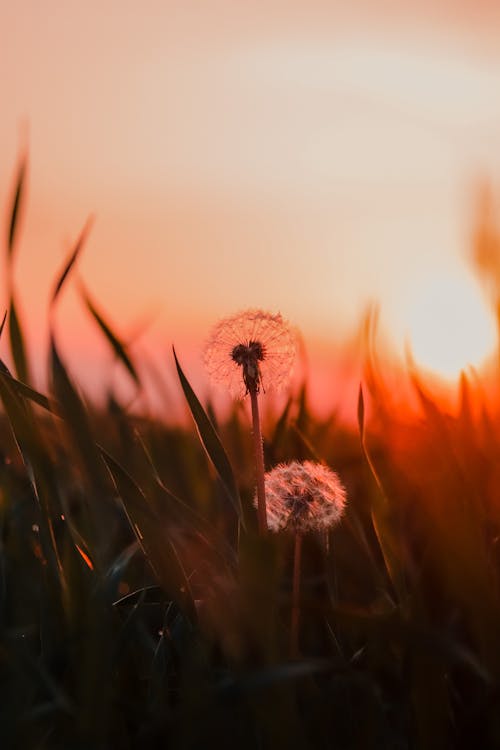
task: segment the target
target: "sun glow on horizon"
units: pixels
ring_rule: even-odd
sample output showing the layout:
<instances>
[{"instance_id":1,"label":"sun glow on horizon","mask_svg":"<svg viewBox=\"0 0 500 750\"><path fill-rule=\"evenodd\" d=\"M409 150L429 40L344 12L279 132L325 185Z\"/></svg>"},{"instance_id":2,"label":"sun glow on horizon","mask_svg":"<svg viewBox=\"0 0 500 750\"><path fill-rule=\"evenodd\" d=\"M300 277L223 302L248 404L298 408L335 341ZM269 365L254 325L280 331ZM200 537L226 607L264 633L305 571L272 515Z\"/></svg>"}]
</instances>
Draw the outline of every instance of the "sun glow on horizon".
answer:
<instances>
[{"instance_id":1,"label":"sun glow on horizon","mask_svg":"<svg viewBox=\"0 0 500 750\"><path fill-rule=\"evenodd\" d=\"M405 317L406 335L410 351L417 364L447 379L454 379L468 366L481 367L492 354L497 344L497 335L492 314L488 310L478 288L464 277L458 276L448 276L431 278L417 287L413 296L408 300Z\"/></svg>"}]
</instances>

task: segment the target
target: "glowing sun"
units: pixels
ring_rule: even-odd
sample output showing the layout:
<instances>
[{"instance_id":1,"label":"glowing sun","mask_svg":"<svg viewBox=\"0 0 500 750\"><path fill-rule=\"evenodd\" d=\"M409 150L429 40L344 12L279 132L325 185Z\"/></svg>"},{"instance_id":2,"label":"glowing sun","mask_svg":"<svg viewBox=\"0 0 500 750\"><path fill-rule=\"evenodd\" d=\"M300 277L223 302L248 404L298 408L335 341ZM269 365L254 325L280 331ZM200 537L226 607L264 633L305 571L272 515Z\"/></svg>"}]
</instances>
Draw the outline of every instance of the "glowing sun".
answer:
<instances>
[{"instance_id":1,"label":"glowing sun","mask_svg":"<svg viewBox=\"0 0 500 750\"><path fill-rule=\"evenodd\" d=\"M406 321L408 345L417 364L447 378L455 378L468 364L479 368L494 350L497 336L493 318L481 296L480 290L469 279L456 276L429 279L418 288L408 301Z\"/></svg>"}]
</instances>

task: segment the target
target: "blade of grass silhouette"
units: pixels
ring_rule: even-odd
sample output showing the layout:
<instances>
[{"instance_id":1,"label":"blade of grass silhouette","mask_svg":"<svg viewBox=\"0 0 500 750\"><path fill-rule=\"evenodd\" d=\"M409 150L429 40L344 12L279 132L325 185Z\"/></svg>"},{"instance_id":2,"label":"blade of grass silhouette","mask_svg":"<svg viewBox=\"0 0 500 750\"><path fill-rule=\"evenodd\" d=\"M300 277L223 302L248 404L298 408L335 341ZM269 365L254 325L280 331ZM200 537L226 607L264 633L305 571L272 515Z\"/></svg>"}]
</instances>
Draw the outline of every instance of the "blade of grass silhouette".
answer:
<instances>
[{"instance_id":1,"label":"blade of grass silhouette","mask_svg":"<svg viewBox=\"0 0 500 750\"><path fill-rule=\"evenodd\" d=\"M8 227L7 246L7 260L9 273L12 266L16 241L19 229L20 214L23 202L25 187L25 183L27 168L27 156L25 153L21 158L18 166L12 203L10 213L10 218Z\"/></svg>"},{"instance_id":2,"label":"blade of grass silhouette","mask_svg":"<svg viewBox=\"0 0 500 750\"><path fill-rule=\"evenodd\" d=\"M287 429L289 418L290 410L293 403L293 398L290 396L287 400L285 407L276 422L272 438L270 442L270 449L273 455L276 455Z\"/></svg>"},{"instance_id":3,"label":"blade of grass silhouette","mask_svg":"<svg viewBox=\"0 0 500 750\"><path fill-rule=\"evenodd\" d=\"M299 427L297 422L293 422L291 426L291 432L296 435L299 439L301 443L306 449L309 457L316 461L321 462L321 458L318 454L311 442L300 427Z\"/></svg>"},{"instance_id":4,"label":"blade of grass silhouette","mask_svg":"<svg viewBox=\"0 0 500 750\"><path fill-rule=\"evenodd\" d=\"M26 151L21 157L19 163L10 213L7 240L7 272L9 303L9 333L11 353L13 358L17 375L24 382L30 382L27 354L21 325L18 314L14 296L13 271L14 254L20 225L20 215L24 200L25 184L27 168L27 156Z\"/></svg>"},{"instance_id":5,"label":"blade of grass silhouette","mask_svg":"<svg viewBox=\"0 0 500 750\"><path fill-rule=\"evenodd\" d=\"M400 546L396 540L393 528L389 502L377 471L372 461L366 446L364 424L365 411L362 386L360 383L358 398L357 416L362 452L377 486L377 492L374 496L371 512L373 526L382 552L389 577L401 602L406 600L407 595L400 555Z\"/></svg>"},{"instance_id":6,"label":"blade of grass silhouette","mask_svg":"<svg viewBox=\"0 0 500 750\"><path fill-rule=\"evenodd\" d=\"M55 340L52 335L50 344L52 387L53 391L61 410L60 414L64 419L76 449L81 455L89 475L105 484L103 476L104 470L100 454L95 445L86 407L81 397L73 384L59 355Z\"/></svg>"},{"instance_id":7,"label":"blade of grass silhouette","mask_svg":"<svg viewBox=\"0 0 500 750\"><path fill-rule=\"evenodd\" d=\"M10 303L9 328L10 346L17 376L22 381L26 383L30 383L29 367L24 337L19 318L17 313L16 306L13 294L12 293Z\"/></svg>"},{"instance_id":8,"label":"blade of grass silhouette","mask_svg":"<svg viewBox=\"0 0 500 750\"><path fill-rule=\"evenodd\" d=\"M4 377L14 390L21 396L28 399L53 414L58 415L59 411L55 403L47 397L24 383L16 379L10 372L4 362L0 359L0 377Z\"/></svg>"},{"instance_id":9,"label":"blade of grass silhouette","mask_svg":"<svg viewBox=\"0 0 500 750\"><path fill-rule=\"evenodd\" d=\"M143 603L153 603L158 604L164 599L165 595L161 586L154 584L153 585L149 585L126 594L112 603L114 607L128 606L131 605L135 606L138 602ZM139 542L133 542L137 544L140 549Z\"/></svg>"},{"instance_id":10,"label":"blade of grass silhouette","mask_svg":"<svg viewBox=\"0 0 500 750\"><path fill-rule=\"evenodd\" d=\"M5 325L7 318L8 311L6 310L4 313L4 315L2 321L0 325L0 338L1 338Z\"/></svg>"},{"instance_id":11,"label":"blade of grass silhouette","mask_svg":"<svg viewBox=\"0 0 500 750\"><path fill-rule=\"evenodd\" d=\"M58 415L63 418L61 429L69 445L82 466L84 482L98 488L101 493L109 493L109 476L99 450L96 445L87 408L59 355L54 335L51 333L50 348L50 366L51 388L58 406ZM86 501L85 505L90 517L90 526L92 531L91 548L95 550L94 558L101 571L107 552L107 532L100 520L104 512L109 512L100 507L95 493L90 492L85 495Z\"/></svg>"},{"instance_id":12,"label":"blade of grass silhouette","mask_svg":"<svg viewBox=\"0 0 500 750\"><path fill-rule=\"evenodd\" d=\"M219 437L184 373L178 360L174 346L173 353L178 374L183 391L193 418L202 444L221 481L227 495L234 509L241 524L245 528L242 505L232 468L228 457Z\"/></svg>"},{"instance_id":13,"label":"blade of grass silhouette","mask_svg":"<svg viewBox=\"0 0 500 750\"><path fill-rule=\"evenodd\" d=\"M74 268L84 246L91 229L94 222L94 216L89 216L64 266L54 286L50 301L50 307L52 308L56 301L68 277Z\"/></svg>"},{"instance_id":14,"label":"blade of grass silhouette","mask_svg":"<svg viewBox=\"0 0 500 750\"><path fill-rule=\"evenodd\" d=\"M127 353L125 344L121 340L113 331L102 315L97 309L82 284L81 287L81 292L83 300L88 310L107 340L114 352L118 360L122 363L137 386L141 387L140 379L132 361Z\"/></svg>"}]
</instances>

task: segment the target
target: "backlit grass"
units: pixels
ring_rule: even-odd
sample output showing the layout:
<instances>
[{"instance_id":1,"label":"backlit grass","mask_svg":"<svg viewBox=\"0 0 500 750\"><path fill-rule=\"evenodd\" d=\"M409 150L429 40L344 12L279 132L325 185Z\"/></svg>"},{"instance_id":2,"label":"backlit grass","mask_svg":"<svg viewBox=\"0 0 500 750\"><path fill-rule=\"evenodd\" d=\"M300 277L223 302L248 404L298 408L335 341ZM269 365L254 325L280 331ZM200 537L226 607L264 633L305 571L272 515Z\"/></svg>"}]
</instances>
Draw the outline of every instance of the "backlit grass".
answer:
<instances>
[{"instance_id":1,"label":"backlit grass","mask_svg":"<svg viewBox=\"0 0 500 750\"><path fill-rule=\"evenodd\" d=\"M10 278L10 301L1 344L14 363L13 371L0 364L0 395L3 405L0 434L0 737L5 748L446 748L497 747L500 743L500 604L499 600L500 478L498 412L463 379L459 412L452 417L415 381L421 416L404 417L392 406L373 361L360 391L357 430L319 419L308 409L307 384L282 413L268 416L263 433L266 469L288 460L322 460L338 473L348 493L343 521L331 531L303 535L299 649L292 659L289 650L294 538L286 533L258 535L252 452L247 416L236 405L224 421L198 401L178 358L179 398L186 399L194 419L192 430L130 415L115 399L99 411L86 401L68 373L55 336L51 337L47 393L39 393L30 386L30 364ZM139 385L139 366L87 296L88 311L123 365ZM8 235L8 268L16 249L24 169L20 171ZM85 240L85 229L54 287L52 306L69 278Z\"/></svg>"}]
</instances>

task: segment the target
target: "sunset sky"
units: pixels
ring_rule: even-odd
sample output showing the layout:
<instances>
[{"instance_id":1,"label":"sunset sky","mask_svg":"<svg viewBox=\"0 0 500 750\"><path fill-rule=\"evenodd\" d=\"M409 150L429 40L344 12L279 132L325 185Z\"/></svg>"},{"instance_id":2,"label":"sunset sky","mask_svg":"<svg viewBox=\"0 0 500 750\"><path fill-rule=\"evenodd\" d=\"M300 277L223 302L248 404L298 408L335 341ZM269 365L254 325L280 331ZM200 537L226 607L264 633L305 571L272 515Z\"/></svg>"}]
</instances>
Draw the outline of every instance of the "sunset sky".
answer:
<instances>
[{"instance_id":1,"label":"sunset sky","mask_svg":"<svg viewBox=\"0 0 500 750\"><path fill-rule=\"evenodd\" d=\"M479 292L466 257L470 242L475 190L486 177L495 184L500 172L500 5L492 2L353 2L176 2L23 2L0 4L0 57L2 116L0 120L0 205L7 209L18 155L24 143L29 145L29 187L16 273L20 299L34 339L45 336L46 307L52 281L89 214L96 219L78 270L88 289L124 337L146 324L144 340L168 353L172 341L192 352L218 317L249 306L279 311L302 329L307 342L340 343L353 333L369 300L380 301L383 324L400 347L423 298L440 293L439 280L453 283L480 302ZM93 369L95 344L74 283L67 289L57 316L61 340L82 368Z\"/></svg>"}]
</instances>

